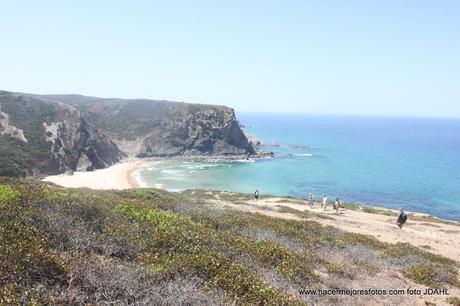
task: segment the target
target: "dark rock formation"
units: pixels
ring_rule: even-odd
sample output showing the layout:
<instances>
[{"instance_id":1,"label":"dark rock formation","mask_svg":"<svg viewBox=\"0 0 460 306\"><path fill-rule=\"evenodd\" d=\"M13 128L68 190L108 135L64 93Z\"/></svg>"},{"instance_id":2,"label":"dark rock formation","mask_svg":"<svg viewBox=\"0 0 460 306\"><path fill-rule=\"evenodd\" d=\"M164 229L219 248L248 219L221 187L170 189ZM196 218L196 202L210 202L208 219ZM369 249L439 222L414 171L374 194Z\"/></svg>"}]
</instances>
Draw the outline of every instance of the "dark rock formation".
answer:
<instances>
[{"instance_id":1,"label":"dark rock formation","mask_svg":"<svg viewBox=\"0 0 460 306\"><path fill-rule=\"evenodd\" d=\"M142 150L136 155L141 156L175 156L179 155L190 156L217 156L250 155L255 154L254 148L248 141L235 119L234 110L227 108L222 108L218 111L212 110L205 110L187 114L183 120L173 121L168 121L166 117L161 128L144 137Z\"/></svg>"},{"instance_id":2,"label":"dark rock formation","mask_svg":"<svg viewBox=\"0 0 460 306\"><path fill-rule=\"evenodd\" d=\"M45 124L47 136L47 140L52 143L51 150L51 161L48 167L48 173L60 173L68 171L90 171L105 168L118 162L124 156L113 142L88 123L77 113L77 117L73 118L68 118L62 121L56 122L49 125Z\"/></svg>"}]
</instances>

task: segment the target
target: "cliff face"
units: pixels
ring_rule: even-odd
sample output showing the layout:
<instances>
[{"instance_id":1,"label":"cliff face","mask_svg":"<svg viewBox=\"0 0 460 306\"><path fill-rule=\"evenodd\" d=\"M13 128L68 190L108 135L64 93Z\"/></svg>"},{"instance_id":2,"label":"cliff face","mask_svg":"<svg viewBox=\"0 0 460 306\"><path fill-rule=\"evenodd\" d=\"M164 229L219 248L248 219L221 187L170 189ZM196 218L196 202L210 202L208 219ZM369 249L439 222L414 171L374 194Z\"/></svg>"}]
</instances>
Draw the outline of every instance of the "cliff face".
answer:
<instances>
[{"instance_id":1,"label":"cliff face","mask_svg":"<svg viewBox=\"0 0 460 306\"><path fill-rule=\"evenodd\" d=\"M122 158L123 154L111 140L87 122L76 109L68 105L46 101L29 96L7 92L0 91L0 175L13 176L39 176L45 174L57 174L69 171L82 170L90 170L104 168L117 162Z\"/></svg>"},{"instance_id":2,"label":"cliff face","mask_svg":"<svg viewBox=\"0 0 460 306\"><path fill-rule=\"evenodd\" d=\"M106 99L73 95L39 95L15 93L0 91L0 175L13 176L25 176L51 174L56 174L70 171L99 169L112 165L125 156L147 157L188 156L244 156L256 154L254 147L241 130L234 113L233 109L223 106L194 104L152 100L142 100Z\"/></svg>"},{"instance_id":3,"label":"cliff face","mask_svg":"<svg viewBox=\"0 0 460 306\"><path fill-rule=\"evenodd\" d=\"M77 117L69 118L49 124L49 126L45 121L44 126L46 130L47 140L51 145L51 160L48 166L47 172L58 173L77 170L84 171L105 168L118 162L124 156L114 143L90 125L77 113Z\"/></svg>"},{"instance_id":4,"label":"cliff face","mask_svg":"<svg viewBox=\"0 0 460 306\"><path fill-rule=\"evenodd\" d=\"M219 111L211 110L205 110L186 114L182 120L173 121L167 119L162 122L161 127L144 137L142 142L143 146L137 153L138 156L175 156L179 155L192 156L200 155L211 156L225 156L255 154L254 150L242 132L235 118L233 110L228 108L223 108Z\"/></svg>"},{"instance_id":5,"label":"cliff face","mask_svg":"<svg viewBox=\"0 0 460 306\"><path fill-rule=\"evenodd\" d=\"M233 109L223 106L193 104L152 100L139 100L105 99L72 95L57 96L51 95L42 98L69 104L81 111L90 123L102 130L114 140L122 151L129 155L140 157L169 156L243 156L255 154L254 146L250 143L240 128L235 116Z\"/></svg>"}]
</instances>

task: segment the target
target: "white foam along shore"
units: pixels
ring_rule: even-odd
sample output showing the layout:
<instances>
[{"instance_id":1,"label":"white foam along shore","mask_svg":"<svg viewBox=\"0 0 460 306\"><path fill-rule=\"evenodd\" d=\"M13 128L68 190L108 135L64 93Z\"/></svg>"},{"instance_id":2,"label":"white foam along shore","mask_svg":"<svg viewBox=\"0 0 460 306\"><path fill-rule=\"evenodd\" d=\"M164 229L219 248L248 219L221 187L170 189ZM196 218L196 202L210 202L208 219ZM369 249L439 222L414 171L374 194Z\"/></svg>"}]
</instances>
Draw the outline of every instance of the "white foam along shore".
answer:
<instances>
[{"instance_id":1,"label":"white foam along shore","mask_svg":"<svg viewBox=\"0 0 460 306\"><path fill-rule=\"evenodd\" d=\"M63 187L76 188L86 187L93 189L101 189L105 190L114 189L120 190L138 187L138 185L132 174L132 172L139 168L143 162L138 160L136 161L129 161L116 164L108 168L87 172L75 172L72 174L64 174L49 176L43 179L43 181L52 182Z\"/></svg>"},{"instance_id":2,"label":"white foam along shore","mask_svg":"<svg viewBox=\"0 0 460 306\"><path fill-rule=\"evenodd\" d=\"M164 160L172 160L169 158L156 158L155 160L151 159L139 160L121 162L107 168L93 171L78 171L71 174L63 174L48 176L43 179L43 181L51 182L64 187L73 188L86 188L106 190L116 189L117 190L127 189L141 187L151 187L142 181L138 172L147 163L151 164L152 162ZM193 157L191 158L177 158L174 160L203 160L205 157ZM223 158L212 158L213 161L226 160L231 160L233 159ZM254 160L245 160L241 159L242 162L254 162ZM159 188L163 188L157 184L153 187ZM209 161L209 157L206 157Z\"/></svg>"}]
</instances>

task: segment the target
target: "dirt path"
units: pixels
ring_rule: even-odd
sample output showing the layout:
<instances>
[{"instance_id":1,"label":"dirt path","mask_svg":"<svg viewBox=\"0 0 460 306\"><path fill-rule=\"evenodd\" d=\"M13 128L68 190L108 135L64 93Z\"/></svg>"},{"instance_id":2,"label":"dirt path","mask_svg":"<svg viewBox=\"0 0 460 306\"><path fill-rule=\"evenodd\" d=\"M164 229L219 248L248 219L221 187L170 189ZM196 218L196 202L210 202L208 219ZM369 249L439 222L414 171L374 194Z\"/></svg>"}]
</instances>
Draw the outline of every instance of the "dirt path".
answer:
<instances>
[{"instance_id":1,"label":"dirt path","mask_svg":"<svg viewBox=\"0 0 460 306\"><path fill-rule=\"evenodd\" d=\"M442 255L460 262L460 226L426 221L415 221L409 219L406 225L401 230L395 225L396 217L358 211L343 209L337 216L330 206L326 212L322 210L318 207L310 209L305 205L296 200L291 200L280 198L266 198L260 200L256 203L254 200L246 201L238 201L238 204L217 199L212 201L214 205L231 209L262 214L273 217L288 219L301 220L302 218L292 213L287 213L279 212L279 208L283 206L288 207L302 211L306 210L322 214L325 214L335 219L327 219L315 217L303 220L314 220L324 225L336 227L351 232L371 235L382 241L392 243L405 242L424 249L436 254Z\"/></svg>"}]
</instances>

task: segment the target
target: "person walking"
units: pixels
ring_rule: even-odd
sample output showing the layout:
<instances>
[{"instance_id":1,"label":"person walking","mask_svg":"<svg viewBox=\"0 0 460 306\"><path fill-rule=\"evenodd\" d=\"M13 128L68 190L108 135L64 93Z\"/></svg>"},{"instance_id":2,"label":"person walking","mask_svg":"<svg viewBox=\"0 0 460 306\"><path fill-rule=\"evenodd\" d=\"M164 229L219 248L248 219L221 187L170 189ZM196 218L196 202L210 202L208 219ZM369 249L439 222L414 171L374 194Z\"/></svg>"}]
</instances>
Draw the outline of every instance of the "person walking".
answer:
<instances>
[{"instance_id":1,"label":"person walking","mask_svg":"<svg viewBox=\"0 0 460 306\"><path fill-rule=\"evenodd\" d=\"M254 194L255 201L257 202L259 197L259 193L258 189L257 189Z\"/></svg>"},{"instance_id":2,"label":"person walking","mask_svg":"<svg viewBox=\"0 0 460 306\"><path fill-rule=\"evenodd\" d=\"M405 224L407 220L407 214L402 210L404 209L400 208L399 211L400 212L398 216L397 223L398 227L401 229L404 223Z\"/></svg>"},{"instance_id":3,"label":"person walking","mask_svg":"<svg viewBox=\"0 0 460 306\"><path fill-rule=\"evenodd\" d=\"M307 205L311 208L312 208L313 202L313 196L310 192L307 200Z\"/></svg>"},{"instance_id":4,"label":"person walking","mask_svg":"<svg viewBox=\"0 0 460 306\"><path fill-rule=\"evenodd\" d=\"M326 211L327 203L327 197L324 193L321 206L322 209L323 207L324 211Z\"/></svg>"},{"instance_id":5,"label":"person walking","mask_svg":"<svg viewBox=\"0 0 460 306\"><path fill-rule=\"evenodd\" d=\"M338 197L337 197L335 202L334 204L334 208L336 212L336 214L339 214L340 206L340 201Z\"/></svg>"}]
</instances>

